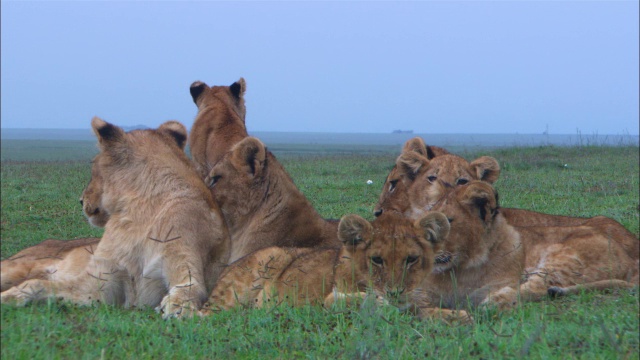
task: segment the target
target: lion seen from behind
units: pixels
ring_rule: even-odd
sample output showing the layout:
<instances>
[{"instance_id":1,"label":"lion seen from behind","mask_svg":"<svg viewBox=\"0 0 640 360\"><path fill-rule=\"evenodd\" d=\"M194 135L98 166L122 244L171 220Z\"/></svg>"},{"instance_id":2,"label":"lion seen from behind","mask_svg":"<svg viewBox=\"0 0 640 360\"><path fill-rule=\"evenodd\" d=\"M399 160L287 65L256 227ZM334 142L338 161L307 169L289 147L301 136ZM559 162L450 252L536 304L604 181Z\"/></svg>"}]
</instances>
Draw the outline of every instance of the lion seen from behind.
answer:
<instances>
[{"instance_id":1,"label":"lion seen from behind","mask_svg":"<svg viewBox=\"0 0 640 360\"><path fill-rule=\"evenodd\" d=\"M154 306L167 317L188 315L200 307L206 299L225 263L229 252L229 236L219 209L184 151L187 136L185 127L176 121L166 122L156 130L136 130L126 133L120 128L95 117L91 124L99 141L100 152L92 165L100 168L102 184L102 205L109 215L104 234L86 266L74 265L70 260L64 271L58 271L47 281L36 279L29 280L2 293L2 303L14 302L19 304L54 296L80 304L89 304L98 301L125 306L144 305Z\"/></svg>"}]
</instances>

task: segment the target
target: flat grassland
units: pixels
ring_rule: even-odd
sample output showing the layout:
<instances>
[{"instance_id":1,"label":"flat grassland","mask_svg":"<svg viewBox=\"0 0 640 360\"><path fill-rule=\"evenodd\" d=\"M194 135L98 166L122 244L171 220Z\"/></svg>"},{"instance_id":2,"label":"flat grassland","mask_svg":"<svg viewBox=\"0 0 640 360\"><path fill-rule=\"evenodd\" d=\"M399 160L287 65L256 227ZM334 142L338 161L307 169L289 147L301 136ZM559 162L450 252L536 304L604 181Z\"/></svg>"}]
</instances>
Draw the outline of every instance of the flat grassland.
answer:
<instances>
[{"instance_id":1,"label":"flat grassland","mask_svg":"<svg viewBox=\"0 0 640 360\"><path fill-rule=\"evenodd\" d=\"M83 307L54 302L19 308L1 305L1 357L8 359L57 358L89 359L102 358L178 359L187 358L412 358L420 357L453 358L510 358L528 356L535 358L639 358L639 297L637 289L620 291L584 293L576 296L522 305L512 311L500 313L492 309L475 309L473 325L448 324L442 321L420 321L389 307L360 306L326 309L315 307L292 308L282 305L264 309L237 309L201 319L163 321L152 309L126 310L107 306ZM637 146L606 147L577 146L573 147L533 147L498 149L451 149L469 160L485 155L495 156L503 167L497 186L502 207L518 207L549 213L576 216L606 215L617 220L635 234L639 235L639 150ZM78 199L90 176L90 161L96 150L95 143L79 141L8 141L2 141L1 202L1 255L6 259L24 247L35 244L47 238L68 239L101 235L101 230L89 226L83 218ZM359 214L370 220L381 186L399 151L397 147L325 147L274 145L272 149L301 190L325 218L337 218L348 213Z\"/></svg>"}]
</instances>

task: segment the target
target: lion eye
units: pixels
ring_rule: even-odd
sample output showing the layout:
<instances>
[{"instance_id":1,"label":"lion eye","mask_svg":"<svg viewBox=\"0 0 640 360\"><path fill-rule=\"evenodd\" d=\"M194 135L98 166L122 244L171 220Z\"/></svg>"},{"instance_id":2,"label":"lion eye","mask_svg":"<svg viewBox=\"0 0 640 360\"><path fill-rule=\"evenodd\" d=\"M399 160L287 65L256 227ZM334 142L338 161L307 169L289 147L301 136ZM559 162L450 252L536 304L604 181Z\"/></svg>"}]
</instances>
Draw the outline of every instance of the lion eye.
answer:
<instances>
[{"instance_id":1,"label":"lion eye","mask_svg":"<svg viewBox=\"0 0 640 360\"><path fill-rule=\"evenodd\" d=\"M429 182L433 183L434 182L437 180L437 176L433 175L429 176L427 177L429 178L427 178Z\"/></svg>"},{"instance_id":2,"label":"lion eye","mask_svg":"<svg viewBox=\"0 0 640 360\"><path fill-rule=\"evenodd\" d=\"M457 178L457 185L463 185L468 183L468 180L463 178L459 178L458 180Z\"/></svg>"},{"instance_id":3,"label":"lion eye","mask_svg":"<svg viewBox=\"0 0 640 360\"><path fill-rule=\"evenodd\" d=\"M371 262L376 265L381 266L383 263L383 259L381 257L377 256L373 256L372 258L371 256Z\"/></svg>"},{"instance_id":4,"label":"lion eye","mask_svg":"<svg viewBox=\"0 0 640 360\"><path fill-rule=\"evenodd\" d=\"M214 175L208 179L208 182L206 182L208 187L211 188L220 180L221 176L219 175Z\"/></svg>"},{"instance_id":5,"label":"lion eye","mask_svg":"<svg viewBox=\"0 0 640 360\"><path fill-rule=\"evenodd\" d=\"M411 265L417 262L419 258L418 256L408 256L406 259L406 263L407 265Z\"/></svg>"},{"instance_id":6,"label":"lion eye","mask_svg":"<svg viewBox=\"0 0 640 360\"><path fill-rule=\"evenodd\" d=\"M389 188L389 192L393 192L395 189L397 185L398 181L397 178L396 180L392 180L388 181L390 182Z\"/></svg>"},{"instance_id":7,"label":"lion eye","mask_svg":"<svg viewBox=\"0 0 640 360\"><path fill-rule=\"evenodd\" d=\"M448 222L451 224L454 220L454 218L447 218Z\"/></svg>"}]
</instances>

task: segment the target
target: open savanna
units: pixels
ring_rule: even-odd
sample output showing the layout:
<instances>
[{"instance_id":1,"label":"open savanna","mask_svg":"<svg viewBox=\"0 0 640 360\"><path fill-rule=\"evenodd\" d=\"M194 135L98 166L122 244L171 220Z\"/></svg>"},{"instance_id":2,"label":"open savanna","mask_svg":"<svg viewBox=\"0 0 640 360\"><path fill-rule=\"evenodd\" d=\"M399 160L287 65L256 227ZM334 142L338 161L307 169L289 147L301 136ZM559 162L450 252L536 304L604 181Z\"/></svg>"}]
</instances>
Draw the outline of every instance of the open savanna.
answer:
<instances>
[{"instance_id":1,"label":"open savanna","mask_svg":"<svg viewBox=\"0 0 640 360\"><path fill-rule=\"evenodd\" d=\"M511 311L500 313L492 309L475 309L473 325L450 324L440 321L421 321L388 307L360 306L325 309L317 307L292 308L282 305L266 309L238 309L203 318L164 321L151 308L127 310L106 306L88 308L53 302L20 308L1 305L1 355L3 359L62 358L66 359L127 358L154 359L210 358L447 358L556 358L637 359L639 355L639 297L637 289L620 291L585 293L576 296L522 305ZM528 147L501 149L451 149L469 159L488 154L498 159L503 170L497 185L502 206L526 208L549 213L577 216L605 215L616 219L635 234L639 234L639 150L637 146L606 147L596 146ZM78 198L90 175L90 159L97 152L93 142L31 141L2 141L1 204L2 259L6 259L21 249L49 238L68 239L101 235L101 230L90 227L83 218ZM301 190L325 218L337 218L348 213L359 214L370 220L381 186L401 147L276 145L270 146Z\"/></svg>"}]
</instances>

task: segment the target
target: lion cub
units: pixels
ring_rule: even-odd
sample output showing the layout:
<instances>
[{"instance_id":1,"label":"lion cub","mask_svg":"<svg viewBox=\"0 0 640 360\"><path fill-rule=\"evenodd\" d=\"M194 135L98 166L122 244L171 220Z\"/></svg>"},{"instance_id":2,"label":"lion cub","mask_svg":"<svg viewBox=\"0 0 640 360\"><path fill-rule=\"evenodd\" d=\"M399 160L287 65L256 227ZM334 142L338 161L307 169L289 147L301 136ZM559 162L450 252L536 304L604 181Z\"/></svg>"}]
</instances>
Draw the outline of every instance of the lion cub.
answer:
<instances>
[{"instance_id":1,"label":"lion cub","mask_svg":"<svg viewBox=\"0 0 640 360\"><path fill-rule=\"evenodd\" d=\"M0 291L5 291L30 279L40 279L47 280L51 278L52 274L56 273L62 260L68 257L74 257L73 264L80 262L86 264L90 258L100 239L98 238L84 238L72 240L62 240L48 239L40 243L22 250L9 258L0 262Z\"/></svg>"},{"instance_id":2,"label":"lion cub","mask_svg":"<svg viewBox=\"0 0 640 360\"><path fill-rule=\"evenodd\" d=\"M231 308L238 305L262 307L267 303L289 302L294 305L315 304L331 305L338 299L362 298L367 290L372 291L381 301L393 303L401 308L411 308L423 316L452 317L458 319L468 319L466 312L422 308L422 283L434 266L434 248L438 248L449 231L449 223L444 215L433 212L416 221L411 221L393 214L381 216L371 223L357 215L345 215L339 223L338 236L344 246L334 249L269 247L252 253L231 264L222 274L201 314L206 315L217 310Z\"/></svg>"},{"instance_id":3,"label":"lion cub","mask_svg":"<svg viewBox=\"0 0 640 360\"><path fill-rule=\"evenodd\" d=\"M498 206L498 195L490 184L482 181L473 181L451 191L434 206L432 210L444 213L449 220L451 229L442 249L436 256L432 275L428 279L428 302L446 307L457 307L470 301L472 305L493 304L501 308L513 307L520 300L536 301L548 295L559 295L575 292L583 288L591 289L626 288L638 285L638 259L637 242L635 254L628 251L626 242L606 236L590 225L513 227L509 225Z\"/></svg>"},{"instance_id":4,"label":"lion cub","mask_svg":"<svg viewBox=\"0 0 640 360\"><path fill-rule=\"evenodd\" d=\"M210 170L234 144L248 136L245 124L246 110L244 95L246 88L246 81L241 78L229 86L208 86L205 82L195 81L190 87L190 93L194 102L198 108L198 113L193 123L189 137L189 145L192 157L198 171L203 179Z\"/></svg>"},{"instance_id":5,"label":"lion cub","mask_svg":"<svg viewBox=\"0 0 640 360\"><path fill-rule=\"evenodd\" d=\"M229 230L232 243L230 263L257 250L273 246L302 248L303 247L337 247L341 245L337 237L337 222L324 220L313 207L311 203L296 186L290 176L276 158L258 138L246 137L234 145L211 169L204 181L209 187L215 201L219 205Z\"/></svg>"},{"instance_id":6,"label":"lion cub","mask_svg":"<svg viewBox=\"0 0 640 360\"><path fill-rule=\"evenodd\" d=\"M164 122L157 130L137 130L126 133L120 128L94 117L92 127L99 141L100 152L94 160L92 174L99 173L102 193L101 206L108 215L104 234L87 263L75 262L72 256L61 261L57 273L51 274L50 280L32 279L1 293L2 303L13 302L21 305L32 301L54 296L80 304L89 304L96 301L127 306L134 305L154 306L167 317L188 315L200 307L212 288L229 255L229 236L220 211L184 151L187 136L185 126L175 121Z\"/></svg>"},{"instance_id":7,"label":"lion cub","mask_svg":"<svg viewBox=\"0 0 640 360\"><path fill-rule=\"evenodd\" d=\"M86 265L100 239L96 238L83 238L72 240L64 240L48 239L38 244L22 250L9 258L0 262L0 291L4 291L29 279L36 279L49 280L51 275L57 272L61 261L70 256L75 258L74 263L82 262ZM85 216L90 224L96 227L104 227L109 218L109 214L102 206L102 180L97 168L93 168L90 182L83 191L80 201Z\"/></svg>"}]
</instances>

